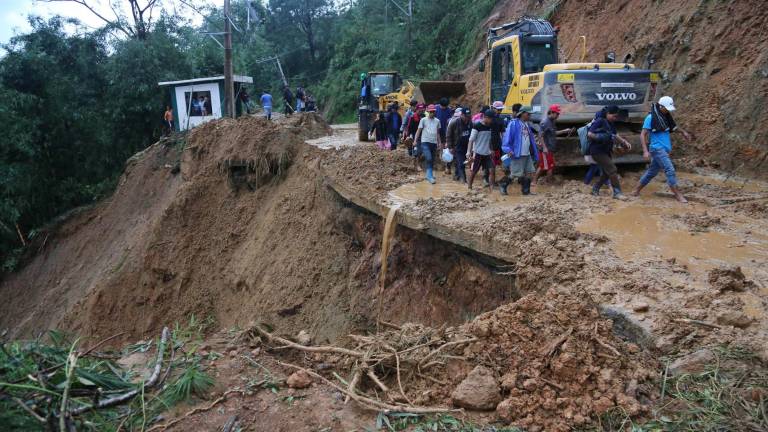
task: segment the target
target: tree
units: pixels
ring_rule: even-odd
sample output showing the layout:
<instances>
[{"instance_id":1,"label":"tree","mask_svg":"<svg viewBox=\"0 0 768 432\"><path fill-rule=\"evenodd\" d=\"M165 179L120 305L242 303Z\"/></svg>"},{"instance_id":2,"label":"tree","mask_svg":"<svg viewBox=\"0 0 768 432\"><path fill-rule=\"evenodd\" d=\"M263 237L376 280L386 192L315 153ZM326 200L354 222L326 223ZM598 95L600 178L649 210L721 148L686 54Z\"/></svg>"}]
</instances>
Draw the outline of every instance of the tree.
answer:
<instances>
[{"instance_id":1,"label":"tree","mask_svg":"<svg viewBox=\"0 0 768 432\"><path fill-rule=\"evenodd\" d=\"M67 2L79 4L88 9L93 15L97 17L105 23L108 29L119 31L128 37L141 40L145 40L150 32L153 21L153 14L155 7L159 5L159 0L127 0L131 12L130 19L121 8L115 6L112 0L107 0L112 14L111 17L99 11L95 5L87 0L42 0L50 3L57 2Z\"/></svg>"},{"instance_id":2,"label":"tree","mask_svg":"<svg viewBox=\"0 0 768 432\"><path fill-rule=\"evenodd\" d=\"M317 42L318 22L324 18L332 16L334 11L332 2L328 0L270 0L268 8L272 15L273 20L271 31L283 36L290 33L292 28L296 28L304 35L312 62L317 61L318 46Z\"/></svg>"}]
</instances>

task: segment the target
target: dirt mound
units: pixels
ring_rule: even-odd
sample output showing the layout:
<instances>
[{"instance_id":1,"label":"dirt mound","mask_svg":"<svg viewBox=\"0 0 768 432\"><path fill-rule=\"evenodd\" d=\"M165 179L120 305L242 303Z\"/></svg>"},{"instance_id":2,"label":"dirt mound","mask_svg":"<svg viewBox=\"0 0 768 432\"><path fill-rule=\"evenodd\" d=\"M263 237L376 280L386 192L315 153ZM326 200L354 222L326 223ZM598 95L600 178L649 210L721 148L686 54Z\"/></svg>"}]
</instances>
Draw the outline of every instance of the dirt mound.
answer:
<instances>
[{"instance_id":1,"label":"dirt mound","mask_svg":"<svg viewBox=\"0 0 768 432\"><path fill-rule=\"evenodd\" d=\"M345 148L326 154L323 159L323 166L328 175L338 179L343 179L346 185L356 189L360 189L374 195L383 194L403 184L421 180L413 160L404 150L384 151L372 145L363 145L361 146Z\"/></svg>"},{"instance_id":2,"label":"dirt mound","mask_svg":"<svg viewBox=\"0 0 768 432\"><path fill-rule=\"evenodd\" d=\"M464 350L464 354L471 363L489 365L498 375L505 398L496 408L497 414L504 420L529 430L565 431L582 424L614 407L619 406L632 416L640 414L656 392L652 391L650 380L656 376L657 364L639 350L638 346L618 340L612 333L612 321L601 317L596 308L584 300L560 294L552 293L544 297L531 295L482 315L466 326L467 331L481 339Z\"/></svg>"},{"instance_id":3,"label":"dirt mound","mask_svg":"<svg viewBox=\"0 0 768 432\"><path fill-rule=\"evenodd\" d=\"M221 327L241 326L257 317L285 329L307 329L316 340L335 340L338 335L369 324L380 262L381 218L353 208L326 185L318 168L326 157L338 161L346 152L319 151L303 142L328 128L319 116L307 114L276 122L254 117L210 122L194 129L183 142L154 145L131 159L112 198L74 217L49 238L42 252L26 267L3 282L0 292L10 300L0 307L0 328L10 328L13 335L31 335L48 328L64 328L85 336L108 336L126 331L125 339L153 334L161 325L187 321L189 316L212 317ZM429 324L458 323L517 297L508 278L495 275L487 263L425 235L399 228L391 251L386 307L391 310L390 319L399 322L410 320ZM339 162L364 184L367 168L356 170L365 160L383 170L394 169L393 182L405 181L412 166L400 152L361 152Z\"/></svg>"},{"instance_id":4,"label":"dirt mound","mask_svg":"<svg viewBox=\"0 0 768 432\"><path fill-rule=\"evenodd\" d=\"M472 321L457 327L435 328L409 324L368 336L351 335L349 348L327 347L303 347L273 336L259 328L256 334L279 346L289 345L296 350L315 352L301 360L316 370L328 376L327 383L337 382L332 370L346 370L348 389L363 406L399 404L401 410L426 411L436 406L461 407L476 411L496 410L491 416L528 430L564 431L588 423L615 407L634 417L646 412L658 392L653 381L660 365L635 344L620 340L614 334L612 321L601 316L595 305L569 295L550 292L546 296L530 295L479 316Z\"/></svg>"},{"instance_id":5,"label":"dirt mound","mask_svg":"<svg viewBox=\"0 0 768 432\"><path fill-rule=\"evenodd\" d=\"M485 194L476 190L465 193L452 193L440 198L420 198L414 202L406 204L403 208L404 211L421 219L428 220L445 213L466 210L472 210L482 208L489 205Z\"/></svg>"}]
</instances>

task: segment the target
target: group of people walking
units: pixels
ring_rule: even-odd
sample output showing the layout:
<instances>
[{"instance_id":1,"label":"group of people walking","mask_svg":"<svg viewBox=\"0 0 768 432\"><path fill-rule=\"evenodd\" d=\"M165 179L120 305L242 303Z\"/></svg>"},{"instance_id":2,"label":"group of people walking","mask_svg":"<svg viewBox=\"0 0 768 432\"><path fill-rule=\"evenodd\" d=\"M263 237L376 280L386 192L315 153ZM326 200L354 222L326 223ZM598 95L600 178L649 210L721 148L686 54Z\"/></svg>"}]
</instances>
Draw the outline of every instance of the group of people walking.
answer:
<instances>
[{"instance_id":1,"label":"group of people walking","mask_svg":"<svg viewBox=\"0 0 768 432\"><path fill-rule=\"evenodd\" d=\"M386 112L380 112L370 131L380 149L395 150L401 141L418 167L423 159L426 181L436 183L435 168L443 162L446 175L452 173L453 180L466 183L471 190L478 172L483 170L483 183L491 191L498 185L501 194L508 195L508 188L516 179L523 195L531 195L531 188L541 177L552 178L556 164L557 136L573 135L578 129L574 127L558 129L557 122L563 108L557 104L549 106L545 116L536 127L531 121L531 109L517 104L512 107L512 116L502 119L503 102L498 101L489 106L484 106L473 115L468 107L450 107L447 99L441 99L438 104L426 105L413 100L403 118L396 104L389 106ZM578 131L587 142L583 149L585 159L592 165L588 177L594 195L599 195L602 187L608 184L615 199L626 200L614 159L615 154L629 150L632 144L618 134L615 125L621 115L619 107L611 104L597 112L593 120ZM641 136L644 158L651 163L632 193L635 197L663 169L666 175L667 182L678 201L686 202L677 185L675 170L670 158L671 144L670 133L680 131L687 141L692 136L676 124L672 116L675 106L671 97L665 96L652 105L651 111L645 119ZM504 175L496 182L496 168L500 165Z\"/></svg>"}]
</instances>

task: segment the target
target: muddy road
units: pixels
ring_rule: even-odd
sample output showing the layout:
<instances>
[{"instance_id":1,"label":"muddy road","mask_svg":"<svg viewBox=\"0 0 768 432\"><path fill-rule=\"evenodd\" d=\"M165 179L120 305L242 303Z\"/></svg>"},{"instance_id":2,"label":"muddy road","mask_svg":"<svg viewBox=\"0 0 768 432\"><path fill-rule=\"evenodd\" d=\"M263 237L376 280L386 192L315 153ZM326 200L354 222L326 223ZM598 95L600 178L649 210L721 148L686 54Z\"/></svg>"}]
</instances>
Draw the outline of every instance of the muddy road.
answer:
<instances>
[{"instance_id":1,"label":"muddy road","mask_svg":"<svg viewBox=\"0 0 768 432\"><path fill-rule=\"evenodd\" d=\"M520 293L541 292L554 288L575 293L583 291L604 307L618 312L639 328L655 348L670 353L712 343L737 340L753 348L768 361L768 266L768 185L760 181L734 178L715 171L679 172L681 188L692 202L682 205L671 198L662 174L640 196L627 202L616 201L607 196L593 197L573 172L557 178L556 184L534 187L535 196L526 197L511 187L509 196L479 188L471 192L441 172L435 185L423 181L419 172L410 166L404 148L391 152L378 152L371 143L359 143L349 127L337 130L335 135L308 143L332 150L321 166L328 182L348 199L383 216L390 207L397 206L401 223L463 247L476 248L485 253L518 265L516 285ZM638 180L642 167L622 172L628 191ZM718 278L721 272L740 280L735 288L724 288ZM701 321L714 326L683 323L678 319Z\"/></svg>"}]
</instances>

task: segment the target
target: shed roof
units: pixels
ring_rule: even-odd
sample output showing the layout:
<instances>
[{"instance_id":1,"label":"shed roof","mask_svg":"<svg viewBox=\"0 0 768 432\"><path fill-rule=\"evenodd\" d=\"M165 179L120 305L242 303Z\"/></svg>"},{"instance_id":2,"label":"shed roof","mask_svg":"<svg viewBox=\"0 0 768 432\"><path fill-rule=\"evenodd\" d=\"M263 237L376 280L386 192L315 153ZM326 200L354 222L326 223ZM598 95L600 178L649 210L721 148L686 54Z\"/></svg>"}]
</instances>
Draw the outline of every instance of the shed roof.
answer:
<instances>
[{"instance_id":1,"label":"shed roof","mask_svg":"<svg viewBox=\"0 0 768 432\"><path fill-rule=\"evenodd\" d=\"M177 85L193 83L199 82L222 81L224 80L224 76L223 75L219 76L203 78L199 78L184 80L173 81L159 82L158 85L162 86L173 85ZM249 76L233 75L233 81L241 83L253 83L253 78Z\"/></svg>"}]
</instances>

